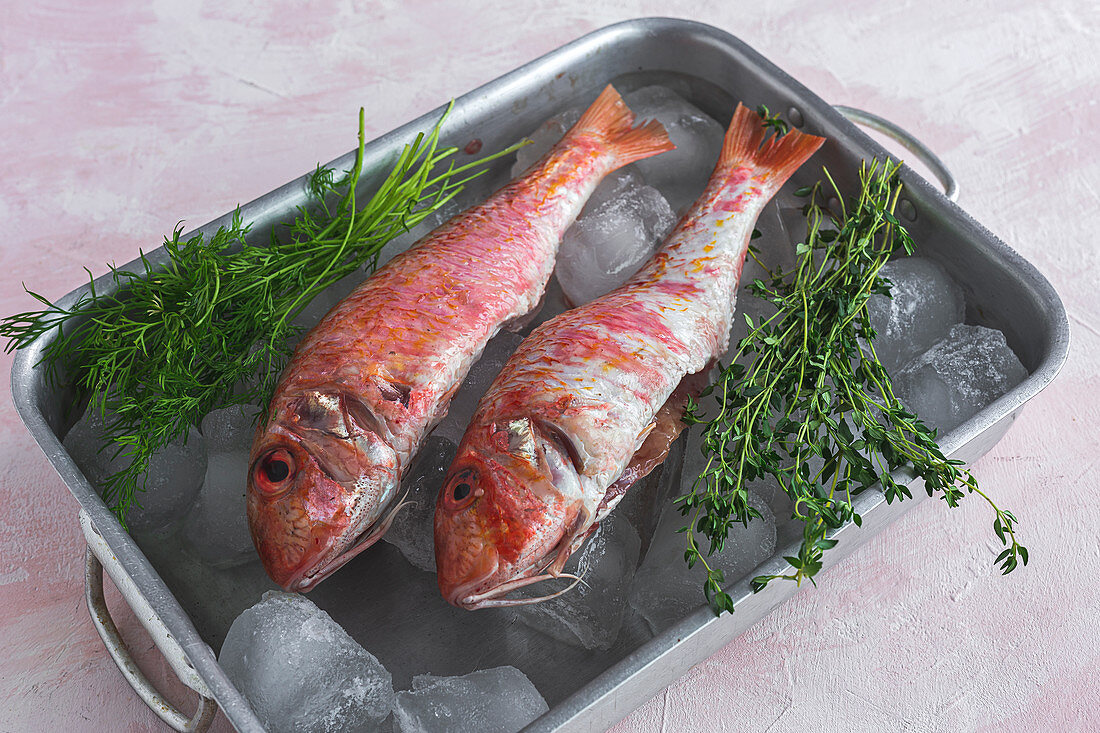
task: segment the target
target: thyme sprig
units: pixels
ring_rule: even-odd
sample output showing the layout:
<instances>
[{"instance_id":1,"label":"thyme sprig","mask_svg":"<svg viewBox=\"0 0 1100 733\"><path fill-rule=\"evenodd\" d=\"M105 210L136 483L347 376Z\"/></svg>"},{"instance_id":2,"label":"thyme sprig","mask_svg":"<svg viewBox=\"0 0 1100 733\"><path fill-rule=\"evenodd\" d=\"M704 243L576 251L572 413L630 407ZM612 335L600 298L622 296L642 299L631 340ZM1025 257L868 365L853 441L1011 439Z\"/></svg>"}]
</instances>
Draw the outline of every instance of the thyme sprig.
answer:
<instances>
[{"instance_id":1,"label":"thyme sprig","mask_svg":"<svg viewBox=\"0 0 1100 733\"><path fill-rule=\"evenodd\" d=\"M43 348L40 362L50 384L70 386L106 419L106 451L129 458L128 467L104 480L103 499L123 522L144 486L150 458L170 443L180 439L212 409L239 404L268 405L278 376L292 351L289 340L297 332L293 320L319 292L362 267L374 270L382 247L451 200L468 181L486 171L483 164L513 151L516 146L467 164L442 166L458 149L439 146L439 133L450 107L432 130L405 146L392 169L363 204L358 198L365 148L364 110L360 109L357 151L353 167L342 175L320 165L309 179L310 205L301 207L284 237L272 236L269 246L254 246L245 240L250 227L237 211L230 224L207 238L200 233L184 241L179 227L164 242L169 262L161 267L140 253L140 268L133 272L109 265L111 292L99 292L89 270L90 289L69 307L57 307L40 294L26 291L46 307L0 319L0 337L7 339L6 351L24 348L50 331L58 335Z\"/></svg>"},{"instance_id":2,"label":"thyme sprig","mask_svg":"<svg viewBox=\"0 0 1100 733\"><path fill-rule=\"evenodd\" d=\"M837 544L831 535L849 520L859 526L862 520L853 507L853 496L880 484L888 502L912 497L907 478L920 477L929 496L937 494L953 508L966 494L977 493L994 509L994 532L1005 548L995 559L1004 574L1027 562L1027 549L1016 540L1016 516L999 508L958 460L946 459L936 443L937 434L895 397L889 376L876 355L866 303L873 294L889 294L889 285L878 272L898 249L912 255L914 242L893 213L902 188L896 176L900 164L872 161L861 166L859 194L838 211L829 211L822 201L845 199L826 169L824 181L795 193L809 199L803 209L809 225L805 241L796 245L796 268L790 273L775 272L749 286L753 294L775 304L777 313L758 324L746 315L749 331L728 366L721 366L717 380L703 395L717 394L718 414L702 416L698 403L690 404L685 421L705 424L701 446L709 462L688 493L676 501L693 528L710 542L706 552L700 548L694 532L686 531L688 566L701 563L707 574L703 591L716 613L733 610L732 598L723 590L724 574L706 561L709 554L720 551L731 525L761 516L748 503L747 484L771 475L795 504L792 517L805 523L797 555L786 557L788 572L755 577L750 584L757 592L774 580L811 581L821 569L823 554Z\"/></svg>"}]
</instances>

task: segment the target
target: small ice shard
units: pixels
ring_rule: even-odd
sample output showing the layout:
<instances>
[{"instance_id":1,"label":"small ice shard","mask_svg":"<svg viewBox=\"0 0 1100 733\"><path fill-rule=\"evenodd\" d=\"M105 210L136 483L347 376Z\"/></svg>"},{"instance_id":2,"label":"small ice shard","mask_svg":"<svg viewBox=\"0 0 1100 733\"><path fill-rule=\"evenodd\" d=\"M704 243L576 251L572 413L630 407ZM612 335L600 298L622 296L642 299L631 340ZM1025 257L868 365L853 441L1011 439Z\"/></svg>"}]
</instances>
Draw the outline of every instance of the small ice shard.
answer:
<instances>
[{"instance_id":1,"label":"small ice shard","mask_svg":"<svg viewBox=\"0 0 1100 733\"><path fill-rule=\"evenodd\" d=\"M593 206L588 206L577 221L565 233L558 258L556 275L564 293L571 303L579 305L594 299L614 289L629 279L652 254L677 221L666 199L655 188L642 184L635 175L618 178L619 188Z\"/></svg>"},{"instance_id":2,"label":"small ice shard","mask_svg":"<svg viewBox=\"0 0 1100 733\"><path fill-rule=\"evenodd\" d=\"M874 344L876 354L889 373L893 373L946 336L950 328L964 319L964 299L961 289L938 263L925 258L908 257L889 261L879 273L892 282L892 298L880 295L872 296L867 305L871 323L878 334Z\"/></svg>"},{"instance_id":3,"label":"small ice shard","mask_svg":"<svg viewBox=\"0 0 1100 733\"><path fill-rule=\"evenodd\" d=\"M219 663L270 731L377 731L392 709L394 698L391 675L376 658L356 642L326 613L301 595L268 590L260 602L243 612L232 624L220 651Z\"/></svg>"},{"instance_id":4,"label":"small ice shard","mask_svg":"<svg viewBox=\"0 0 1100 733\"><path fill-rule=\"evenodd\" d=\"M630 604L644 616L656 633L663 630L706 603L703 588L707 573L699 561L689 570L683 558L687 547L686 534L676 531L690 522L690 516L683 517L675 505L670 505L664 512L644 561L635 575L630 594ZM776 542L776 521L763 499L749 493L749 506L760 512L762 518L750 520L747 527L734 522L720 552L708 556L709 542L696 533L696 540L708 564L723 571L726 586L737 582L773 553Z\"/></svg>"},{"instance_id":5,"label":"small ice shard","mask_svg":"<svg viewBox=\"0 0 1100 733\"><path fill-rule=\"evenodd\" d=\"M447 439L457 445L461 439L481 397L491 384L507 360L524 339L520 334L505 330L500 332L489 341L479 359L474 363L461 386L449 405L447 414L435 428L433 434Z\"/></svg>"},{"instance_id":6,"label":"small ice shard","mask_svg":"<svg viewBox=\"0 0 1100 733\"><path fill-rule=\"evenodd\" d=\"M941 436L972 416L1026 378L1028 373L1007 343L1002 332L984 327L958 324L952 327L945 338L908 364L893 380L896 393L928 426L939 428Z\"/></svg>"},{"instance_id":7,"label":"small ice shard","mask_svg":"<svg viewBox=\"0 0 1100 733\"><path fill-rule=\"evenodd\" d=\"M668 88L661 86L648 86L626 94L622 97L639 121L657 119L663 124L676 149L633 164L648 183L663 194L674 212L680 215L691 205L702 192L717 162L724 138L724 130L720 124Z\"/></svg>"},{"instance_id":8,"label":"small ice shard","mask_svg":"<svg viewBox=\"0 0 1100 733\"><path fill-rule=\"evenodd\" d=\"M584 580L561 596L536 604L516 607L515 612L521 622L560 641L588 649L609 650L618 636L628 609L626 595L637 566L640 544L638 535L626 519L613 512L599 524L596 531L565 565L565 572L581 576ZM519 595L530 597L550 592L547 582L534 586Z\"/></svg>"},{"instance_id":9,"label":"small ice shard","mask_svg":"<svg viewBox=\"0 0 1100 733\"><path fill-rule=\"evenodd\" d=\"M404 499L407 504L399 510L383 540L397 547L409 562L420 569L432 572L436 571L434 547L434 523L435 505L445 474L457 451L457 446L451 441L439 436L433 435L428 437L419 451L411 469L402 480L402 492L407 492Z\"/></svg>"},{"instance_id":10,"label":"small ice shard","mask_svg":"<svg viewBox=\"0 0 1100 733\"><path fill-rule=\"evenodd\" d=\"M525 675L514 667L504 666L475 672L459 677L442 677L422 675L413 678L411 690L397 693L394 711L394 733L465 733L473 730L482 733L516 733L549 709L545 701Z\"/></svg>"},{"instance_id":11,"label":"small ice shard","mask_svg":"<svg viewBox=\"0 0 1100 733\"><path fill-rule=\"evenodd\" d=\"M206 478L198 499L183 524L183 539L193 555L209 566L219 568L232 567L257 558L249 529L246 512L246 497L249 456L254 430L255 409L235 406L212 411L204 418L201 428L208 450Z\"/></svg>"},{"instance_id":12,"label":"small ice shard","mask_svg":"<svg viewBox=\"0 0 1100 733\"><path fill-rule=\"evenodd\" d=\"M127 515L127 527L133 533L148 535L159 535L172 529L183 519L199 494L207 468L207 459L203 436L191 428L186 439L173 442L150 458L144 489L135 494L136 503ZM106 478L128 467L131 461L123 454L117 456L113 445L105 446L107 424L103 416L91 407L66 435L63 444L70 455L93 485L101 489Z\"/></svg>"}]
</instances>

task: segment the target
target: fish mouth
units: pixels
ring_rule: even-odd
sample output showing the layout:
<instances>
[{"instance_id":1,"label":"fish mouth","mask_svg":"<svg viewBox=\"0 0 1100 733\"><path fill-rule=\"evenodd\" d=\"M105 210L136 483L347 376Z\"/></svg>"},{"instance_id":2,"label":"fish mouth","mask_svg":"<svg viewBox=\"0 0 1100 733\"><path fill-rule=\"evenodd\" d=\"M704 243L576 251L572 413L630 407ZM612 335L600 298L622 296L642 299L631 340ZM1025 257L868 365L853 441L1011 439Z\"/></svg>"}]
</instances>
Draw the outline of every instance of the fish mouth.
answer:
<instances>
[{"instance_id":1,"label":"fish mouth","mask_svg":"<svg viewBox=\"0 0 1100 733\"><path fill-rule=\"evenodd\" d=\"M333 555L290 581L285 587L287 591L306 593L360 553L376 543L387 532L398 513L408 503L403 496L393 508L370 525L345 549Z\"/></svg>"},{"instance_id":2,"label":"fish mouth","mask_svg":"<svg viewBox=\"0 0 1100 733\"><path fill-rule=\"evenodd\" d=\"M487 608L511 607L541 603L557 597L571 590L577 585L583 581L583 577L569 573L559 573L555 574L548 572L532 576L510 580L482 593L469 595L453 603L467 610L477 610ZM563 578L573 580L570 584L558 591L541 596L526 598L505 598L501 597L515 590L544 581Z\"/></svg>"},{"instance_id":3,"label":"fish mouth","mask_svg":"<svg viewBox=\"0 0 1100 733\"><path fill-rule=\"evenodd\" d=\"M451 604L466 610L509 607L537 604L557 597L567 592L583 581L584 570L578 575L563 572L558 568L553 567L554 561L553 557L531 566L527 572L531 574L502 582L481 592L476 592L477 588L495 575L499 567L498 559L493 552L491 567L486 567L475 577L457 585L445 595ZM556 579L569 579L574 581L560 590L540 596L525 598L505 598L510 592L541 582Z\"/></svg>"}]
</instances>

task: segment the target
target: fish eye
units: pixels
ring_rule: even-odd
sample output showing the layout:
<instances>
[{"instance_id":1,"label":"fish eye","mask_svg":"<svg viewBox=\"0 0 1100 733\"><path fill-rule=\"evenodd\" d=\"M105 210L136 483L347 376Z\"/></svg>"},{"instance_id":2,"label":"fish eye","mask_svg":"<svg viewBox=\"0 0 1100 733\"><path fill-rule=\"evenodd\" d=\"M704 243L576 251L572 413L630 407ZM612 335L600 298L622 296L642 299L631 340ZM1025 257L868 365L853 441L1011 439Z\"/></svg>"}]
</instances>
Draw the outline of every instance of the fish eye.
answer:
<instances>
[{"instance_id":1,"label":"fish eye","mask_svg":"<svg viewBox=\"0 0 1100 733\"><path fill-rule=\"evenodd\" d=\"M269 459L265 464L264 468L267 478L274 483L280 482L286 479L289 474L289 465L284 461L277 459Z\"/></svg>"},{"instance_id":2,"label":"fish eye","mask_svg":"<svg viewBox=\"0 0 1100 733\"><path fill-rule=\"evenodd\" d=\"M270 452L260 460L255 471L256 484L262 490L269 493L282 491L293 477L296 469L294 460L289 451L281 448Z\"/></svg>"},{"instance_id":3,"label":"fish eye","mask_svg":"<svg viewBox=\"0 0 1100 733\"><path fill-rule=\"evenodd\" d=\"M467 469L462 471L446 484L442 495L444 503L450 510L459 511L471 506L482 492L475 489L476 475L472 469Z\"/></svg>"}]
</instances>

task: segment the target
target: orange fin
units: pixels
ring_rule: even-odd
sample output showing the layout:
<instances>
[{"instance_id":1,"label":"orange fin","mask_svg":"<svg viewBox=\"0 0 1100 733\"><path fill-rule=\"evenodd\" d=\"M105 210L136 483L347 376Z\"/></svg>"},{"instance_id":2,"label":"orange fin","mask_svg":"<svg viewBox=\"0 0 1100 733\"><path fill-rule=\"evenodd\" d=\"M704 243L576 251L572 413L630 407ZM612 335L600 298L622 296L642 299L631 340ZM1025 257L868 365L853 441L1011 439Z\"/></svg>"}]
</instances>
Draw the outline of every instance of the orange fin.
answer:
<instances>
[{"instance_id":1,"label":"orange fin","mask_svg":"<svg viewBox=\"0 0 1100 733\"><path fill-rule=\"evenodd\" d=\"M782 137L772 137L764 142L766 130L758 114L739 103L736 109L724 139L723 147L717 168L734 168L749 167L755 170L754 177L765 181L776 190L824 143L825 138L806 134L793 129Z\"/></svg>"},{"instance_id":2,"label":"orange fin","mask_svg":"<svg viewBox=\"0 0 1100 733\"><path fill-rule=\"evenodd\" d=\"M633 127L635 116L612 86L608 85L584 113L567 135L575 137L595 136L614 153L618 167L676 148L669 139L666 131L659 121L652 120L638 127Z\"/></svg>"}]
</instances>

